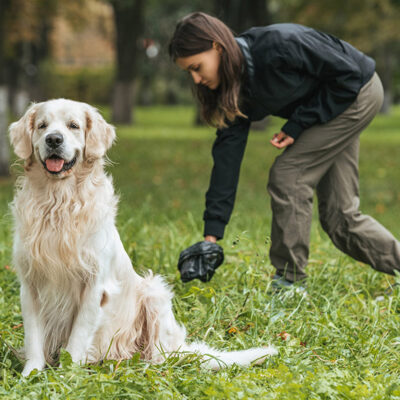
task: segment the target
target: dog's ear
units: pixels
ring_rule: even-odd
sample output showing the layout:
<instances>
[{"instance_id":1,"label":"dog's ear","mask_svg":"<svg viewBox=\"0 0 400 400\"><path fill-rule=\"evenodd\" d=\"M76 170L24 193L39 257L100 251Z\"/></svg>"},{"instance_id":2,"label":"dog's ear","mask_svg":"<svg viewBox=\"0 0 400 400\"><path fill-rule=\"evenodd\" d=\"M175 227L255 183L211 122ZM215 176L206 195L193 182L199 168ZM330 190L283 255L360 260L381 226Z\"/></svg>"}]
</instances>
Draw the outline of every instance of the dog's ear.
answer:
<instances>
[{"instance_id":1,"label":"dog's ear","mask_svg":"<svg viewBox=\"0 0 400 400\"><path fill-rule=\"evenodd\" d=\"M32 152L32 137L34 129L36 112L37 108L40 103L36 103L31 105L27 110L23 116L18 121L11 124L9 128L10 141L16 155L22 159L27 159L31 156Z\"/></svg>"},{"instance_id":2,"label":"dog's ear","mask_svg":"<svg viewBox=\"0 0 400 400\"><path fill-rule=\"evenodd\" d=\"M86 113L86 133L85 156L86 159L96 159L101 158L105 155L107 150L111 147L116 137L115 129L112 125L107 123L98 111L90 105Z\"/></svg>"}]
</instances>

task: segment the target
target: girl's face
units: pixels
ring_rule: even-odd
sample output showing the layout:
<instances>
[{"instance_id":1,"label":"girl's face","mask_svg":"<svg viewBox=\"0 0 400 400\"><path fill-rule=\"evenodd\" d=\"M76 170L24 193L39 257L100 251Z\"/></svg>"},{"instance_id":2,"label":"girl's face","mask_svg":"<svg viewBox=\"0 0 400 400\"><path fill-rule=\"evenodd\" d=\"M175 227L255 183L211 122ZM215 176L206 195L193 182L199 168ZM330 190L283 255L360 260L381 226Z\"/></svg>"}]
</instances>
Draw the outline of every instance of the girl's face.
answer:
<instances>
[{"instance_id":1,"label":"girl's face","mask_svg":"<svg viewBox=\"0 0 400 400\"><path fill-rule=\"evenodd\" d=\"M193 80L196 85L201 84L208 87L209 89L213 90L217 89L220 84L219 68L221 60L220 47L215 43L211 49L188 57L180 57L176 59L176 64L182 69L189 72Z\"/></svg>"}]
</instances>

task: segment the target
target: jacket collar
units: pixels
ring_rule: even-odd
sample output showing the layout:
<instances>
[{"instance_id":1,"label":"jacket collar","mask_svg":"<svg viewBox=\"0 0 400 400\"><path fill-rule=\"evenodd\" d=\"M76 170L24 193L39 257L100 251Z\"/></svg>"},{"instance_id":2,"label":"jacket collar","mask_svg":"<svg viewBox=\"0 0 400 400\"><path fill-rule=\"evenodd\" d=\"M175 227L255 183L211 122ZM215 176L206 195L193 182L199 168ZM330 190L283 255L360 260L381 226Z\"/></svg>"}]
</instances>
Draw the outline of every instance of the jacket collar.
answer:
<instances>
[{"instance_id":1,"label":"jacket collar","mask_svg":"<svg viewBox=\"0 0 400 400\"><path fill-rule=\"evenodd\" d=\"M246 61L247 72L250 82L252 83L254 79L254 64L250 49L247 42L244 38L240 37L236 37L235 39L239 45Z\"/></svg>"}]
</instances>

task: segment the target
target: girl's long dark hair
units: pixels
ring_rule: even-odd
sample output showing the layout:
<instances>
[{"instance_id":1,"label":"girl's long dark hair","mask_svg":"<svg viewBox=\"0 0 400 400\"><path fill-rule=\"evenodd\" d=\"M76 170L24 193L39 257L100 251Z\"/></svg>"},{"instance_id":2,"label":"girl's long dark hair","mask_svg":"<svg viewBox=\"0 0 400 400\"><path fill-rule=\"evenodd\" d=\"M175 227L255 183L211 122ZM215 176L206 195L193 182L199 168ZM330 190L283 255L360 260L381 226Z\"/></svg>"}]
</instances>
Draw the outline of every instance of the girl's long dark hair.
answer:
<instances>
[{"instance_id":1,"label":"girl's long dark hair","mask_svg":"<svg viewBox=\"0 0 400 400\"><path fill-rule=\"evenodd\" d=\"M177 58L191 56L211 49L214 42L220 45L222 49L219 71L220 77L220 85L216 90L212 90L201 84L195 85L194 90L195 95L200 102L202 118L209 124L221 128L226 126L226 119L232 121L238 116L246 117L239 109L239 97L241 85L242 66L244 61L242 53L230 29L220 20L207 14L200 12L196 12L188 15L179 21L169 45L169 54L175 63Z\"/></svg>"}]
</instances>

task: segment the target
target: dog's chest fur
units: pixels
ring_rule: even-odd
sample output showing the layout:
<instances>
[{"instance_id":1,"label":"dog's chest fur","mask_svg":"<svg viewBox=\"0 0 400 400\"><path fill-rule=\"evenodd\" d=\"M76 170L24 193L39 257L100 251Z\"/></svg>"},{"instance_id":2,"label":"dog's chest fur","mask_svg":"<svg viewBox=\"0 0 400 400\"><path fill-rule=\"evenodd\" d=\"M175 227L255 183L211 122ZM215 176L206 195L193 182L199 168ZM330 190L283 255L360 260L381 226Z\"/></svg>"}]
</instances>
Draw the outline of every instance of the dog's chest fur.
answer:
<instances>
[{"instance_id":1,"label":"dog's chest fur","mask_svg":"<svg viewBox=\"0 0 400 400\"><path fill-rule=\"evenodd\" d=\"M38 180L34 169L25 176L20 178L19 187L14 198L13 209L16 227L26 258L24 274L34 273L41 275L42 279L53 281L64 280L68 275L82 281L86 281L92 275L96 273L96 255L91 253L94 249L88 243L93 235L100 230L105 219L114 218L117 201L109 178L103 173L95 175L89 174L83 178L74 177L57 181L43 179L41 170L40 172L42 180Z\"/></svg>"},{"instance_id":2,"label":"dog's chest fur","mask_svg":"<svg viewBox=\"0 0 400 400\"><path fill-rule=\"evenodd\" d=\"M92 236L101 229L105 219L113 218L117 202L110 180L104 173L97 174L95 179L90 174L79 181L75 176L64 180L56 181L37 179L34 167L27 175L20 178L12 206L18 238L15 242L18 249L14 249L14 257L18 258L14 264L18 266L18 273L25 282L29 282L41 318L49 334L45 341L47 349L45 354L56 355L60 346L65 346L73 323L86 288L91 285L96 278L99 266L97 262L96 250L91 243Z\"/></svg>"}]
</instances>

